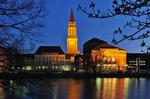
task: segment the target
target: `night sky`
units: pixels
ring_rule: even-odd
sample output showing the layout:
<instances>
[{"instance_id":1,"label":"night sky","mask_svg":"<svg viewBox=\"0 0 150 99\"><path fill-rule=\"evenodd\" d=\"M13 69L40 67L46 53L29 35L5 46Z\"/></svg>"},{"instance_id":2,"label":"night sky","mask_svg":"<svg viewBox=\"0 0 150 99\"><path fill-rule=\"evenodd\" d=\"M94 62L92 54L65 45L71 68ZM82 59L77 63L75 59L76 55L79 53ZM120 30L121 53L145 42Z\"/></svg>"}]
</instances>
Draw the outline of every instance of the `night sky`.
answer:
<instances>
[{"instance_id":1,"label":"night sky","mask_svg":"<svg viewBox=\"0 0 150 99\"><path fill-rule=\"evenodd\" d=\"M111 18L105 19L91 19L86 16L83 12L79 11L77 11L77 8L79 4L86 8L89 8L89 3L90 5L91 0L47 0L48 15L45 17L44 22L45 27L41 30L42 35L40 39L44 43L37 43L36 46L35 50L40 46L61 46L65 53L67 52L67 41L68 25L70 17L71 9L72 7L73 9L74 15L76 23L78 40L78 48L81 54L83 51L83 44L90 39L94 38L95 37L106 41L110 44L112 44L111 41L113 36L113 31L118 28L118 26L124 27L123 26L123 24L130 18L128 18L124 16L119 16ZM137 41L126 41L128 40L124 41L115 46L122 48L127 50L127 52L141 52L142 49L146 49L145 48L141 48L140 44L141 40ZM106 8L111 8L112 2L112 0L95 0L96 5L96 9L97 8L101 9L101 11L105 11L108 9ZM128 32L132 32L131 28L125 31ZM120 36L117 37L120 38Z\"/></svg>"}]
</instances>

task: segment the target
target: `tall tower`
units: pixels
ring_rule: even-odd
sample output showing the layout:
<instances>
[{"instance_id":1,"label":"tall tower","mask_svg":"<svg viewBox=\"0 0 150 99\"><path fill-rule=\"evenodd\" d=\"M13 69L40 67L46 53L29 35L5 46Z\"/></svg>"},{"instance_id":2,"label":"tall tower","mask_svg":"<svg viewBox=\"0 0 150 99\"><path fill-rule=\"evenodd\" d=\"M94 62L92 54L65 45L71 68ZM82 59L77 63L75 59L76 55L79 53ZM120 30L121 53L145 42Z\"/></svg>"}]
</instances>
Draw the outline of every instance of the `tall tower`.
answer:
<instances>
[{"instance_id":1,"label":"tall tower","mask_svg":"<svg viewBox=\"0 0 150 99\"><path fill-rule=\"evenodd\" d=\"M71 14L69 23L68 28L68 32L67 45L67 54L79 54L78 47L78 40L76 32L76 25L73 14L73 9L71 9Z\"/></svg>"}]
</instances>

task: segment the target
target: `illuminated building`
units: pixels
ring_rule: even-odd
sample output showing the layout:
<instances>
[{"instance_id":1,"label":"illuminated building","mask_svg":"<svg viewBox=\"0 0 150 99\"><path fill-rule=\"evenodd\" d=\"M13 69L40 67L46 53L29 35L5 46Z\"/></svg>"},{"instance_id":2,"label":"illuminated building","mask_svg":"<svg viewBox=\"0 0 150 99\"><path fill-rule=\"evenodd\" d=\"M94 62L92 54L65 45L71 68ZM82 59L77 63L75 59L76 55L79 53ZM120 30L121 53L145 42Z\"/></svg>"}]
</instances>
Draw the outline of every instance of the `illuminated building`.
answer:
<instances>
[{"instance_id":1,"label":"illuminated building","mask_svg":"<svg viewBox=\"0 0 150 99\"><path fill-rule=\"evenodd\" d=\"M73 14L73 9L71 9L71 14L69 23L68 28L68 32L67 45L67 54L71 54L76 55L74 54L79 54L78 47L78 40L77 35L76 31L77 33L76 26L76 25Z\"/></svg>"},{"instance_id":2,"label":"illuminated building","mask_svg":"<svg viewBox=\"0 0 150 99\"><path fill-rule=\"evenodd\" d=\"M91 50L97 46L103 43L105 43L105 41L95 38L91 39L84 43L83 47L83 51L84 59L83 57L84 65L84 69L88 71L88 70L91 71L92 69L90 65L92 63L91 56Z\"/></svg>"},{"instance_id":3,"label":"illuminated building","mask_svg":"<svg viewBox=\"0 0 150 99\"><path fill-rule=\"evenodd\" d=\"M98 38L94 38L88 41L84 44L84 63L86 67L84 68L89 68L87 69L91 71L92 72L99 71L104 72L117 71L121 70L122 71L126 71L127 66L126 65L126 50L119 48L109 44L105 41L97 39Z\"/></svg>"},{"instance_id":4,"label":"illuminated building","mask_svg":"<svg viewBox=\"0 0 150 99\"><path fill-rule=\"evenodd\" d=\"M127 58L128 70L130 71L134 71L138 72L143 71L150 70L150 60L149 62L150 58L150 54L146 53L127 53Z\"/></svg>"},{"instance_id":5,"label":"illuminated building","mask_svg":"<svg viewBox=\"0 0 150 99\"><path fill-rule=\"evenodd\" d=\"M34 54L22 54L23 60L22 67L22 71L33 71L34 70L33 66L34 68Z\"/></svg>"},{"instance_id":6,"label":"illuminated building","mask_svg":"<svg viewBox=\"0 0 150 99\"><path fill-rule=\"evenodd\" d=\"M63 50L58 46L40 46L36 52L34 56L34 63L35 67L38 71L39 68L39 70L43 69L47 69L47 68L51 71L74 71L74 58L73 56L69 56L65 54L64 54Z\"/></svg>"}]
</instances>

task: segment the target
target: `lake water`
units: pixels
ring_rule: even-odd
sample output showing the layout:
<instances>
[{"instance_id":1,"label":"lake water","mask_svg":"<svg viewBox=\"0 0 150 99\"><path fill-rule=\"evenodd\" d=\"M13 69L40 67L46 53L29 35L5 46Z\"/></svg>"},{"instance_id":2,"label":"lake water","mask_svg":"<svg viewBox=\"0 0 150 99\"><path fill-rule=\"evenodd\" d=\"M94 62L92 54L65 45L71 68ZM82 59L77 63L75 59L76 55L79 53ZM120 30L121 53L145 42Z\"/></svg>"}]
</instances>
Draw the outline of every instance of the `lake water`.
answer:
<instances>
[{"instance_id":1,"label":"lake water","mask_svg":"<svg viewBox=\"0 0 150 99\"><path fill-rule=\"evenodd\" d=\"M53 79L33 80L32 79L26 80L0 80L0 99L149 99L150 97L150 79L146 78L138 78L140 79L134 78L109 78L83 79L60 78L58 79Z\"/></svg>"}]
</instances>

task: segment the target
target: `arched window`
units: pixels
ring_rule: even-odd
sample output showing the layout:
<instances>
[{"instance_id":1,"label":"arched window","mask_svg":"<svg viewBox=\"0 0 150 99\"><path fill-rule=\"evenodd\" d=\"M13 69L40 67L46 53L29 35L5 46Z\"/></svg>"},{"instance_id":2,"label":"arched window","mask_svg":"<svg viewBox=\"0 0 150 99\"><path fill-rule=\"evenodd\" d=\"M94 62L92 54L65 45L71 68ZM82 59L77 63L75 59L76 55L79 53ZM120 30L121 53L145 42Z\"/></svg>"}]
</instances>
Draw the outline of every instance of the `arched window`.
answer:
<instances>
[{"instance_id":1,"label":"arched window","mask_svg":"<svg viewBox=\"0 0 150 99\"><path fill-rule=\"evenodd\" d=\"M104 57L104 61L107 61L107 59L108 58Z\"/></svg>"},{"instance_id":2,"label":"arched window","mask_svg":"<svg viewBox=\"0 0 150 99\"><path fill-rule=\"evenodd\" d=\"M112 62L115 62L115 57L112 57Z\"/></svg>"},{"instance_id":3,"label":"arched window","mask_svg":"<svg viewBox=\"0 0 150 99\"><path fill-rule=\"evenodd\" d=\"M108 57L108 61L111 61L111 59L112 58Z\"/></svg>"}]
</instances>

